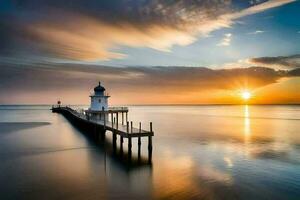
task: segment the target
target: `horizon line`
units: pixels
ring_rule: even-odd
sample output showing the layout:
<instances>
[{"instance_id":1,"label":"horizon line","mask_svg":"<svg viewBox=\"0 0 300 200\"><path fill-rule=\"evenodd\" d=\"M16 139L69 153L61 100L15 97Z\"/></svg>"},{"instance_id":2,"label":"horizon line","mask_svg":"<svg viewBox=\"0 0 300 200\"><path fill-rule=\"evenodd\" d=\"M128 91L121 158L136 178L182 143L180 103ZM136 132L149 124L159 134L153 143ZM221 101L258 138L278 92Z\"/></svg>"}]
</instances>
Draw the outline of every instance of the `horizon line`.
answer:
<instances>
[{"instance_id":1,"label":"horizon line","mask_svg":"<svg viewBox=\"0 0 300 200\"><path fill-rule=\"evenodd\" d=\"M252 103L245 104L239 103L241 104L235 103L231 103L233 104L227 103L228 104L224 103L221 104L215 103L208 104L210 103L206 104L114 104L110 106L230 106L243 105L247 105L252 106L250 105L257 106L270 106L275 105L273 106L279 105L300 106L300 103L276 103L263 104L256 103L258 104ZM0 106L50 106L55 105L57 104L0 104ZM70 106L89 106L89 104L63 104L62 107L63 105Z\"/></svg>"}]
</instances>

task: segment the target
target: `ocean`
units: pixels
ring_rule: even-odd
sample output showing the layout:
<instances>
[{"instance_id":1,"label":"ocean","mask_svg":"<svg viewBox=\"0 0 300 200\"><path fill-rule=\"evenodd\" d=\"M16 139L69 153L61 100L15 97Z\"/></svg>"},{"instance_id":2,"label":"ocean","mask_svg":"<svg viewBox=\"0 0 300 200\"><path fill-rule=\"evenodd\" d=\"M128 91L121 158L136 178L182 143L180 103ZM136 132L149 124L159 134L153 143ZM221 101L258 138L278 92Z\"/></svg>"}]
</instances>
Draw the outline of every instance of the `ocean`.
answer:
<instances>
[{"instance_id":1,"label":"ocean","mask_svg":"<svg viewBox=\"0 0 300 200\"><path fill-rule=\"evenodd\" d=\"M129 118L137 128L140 121L144 129L149 129L149 121L153 122L154 133L152 162L132 165L111 154L110 147L111 133L107 132L107 144L105 145L92 141L86 134L72 125L64 116L50 111L50 106L0 106L0 199L134 199L231 199L283 199L300 199L300 106L286 106L282 105L266 106L245 105L227 106L215 105L217 106L129 106ZM142 157L147 160L147 138L142 140ZM137 156L137 139L133 139L133 157Z\"/></svg>"}]
</instances>

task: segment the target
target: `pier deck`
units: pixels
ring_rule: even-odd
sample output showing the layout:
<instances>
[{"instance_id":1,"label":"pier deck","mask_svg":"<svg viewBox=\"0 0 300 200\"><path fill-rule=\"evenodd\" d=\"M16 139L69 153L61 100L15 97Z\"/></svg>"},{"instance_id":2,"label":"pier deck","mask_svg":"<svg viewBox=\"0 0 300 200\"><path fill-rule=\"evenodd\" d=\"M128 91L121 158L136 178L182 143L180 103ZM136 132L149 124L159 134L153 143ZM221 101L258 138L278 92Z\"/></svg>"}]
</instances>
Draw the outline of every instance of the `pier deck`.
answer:
<instances>
[{"instance_id":1,"label":"pier deck","mask_svg":"<svg viewBox=\"0 0 300 200\"><path fill-rule=\"evenodd\" d=\"M106 130L116 133L116 134L126 138L131 137L141 137L154 136L154 134L152 130L148 131L140 129L141 128L130 127L129 122L128 121L126 125L124 125L120 123L114 123L110 121L98 120L93 119L89 119L86 115L79 113L75 110L69 107L53 107L52 110L58 112L59 112L63 111L68 112L79 119L79 120L83 120L89 123L90 123L101 126Z\"/></svg>"}]
</instances>

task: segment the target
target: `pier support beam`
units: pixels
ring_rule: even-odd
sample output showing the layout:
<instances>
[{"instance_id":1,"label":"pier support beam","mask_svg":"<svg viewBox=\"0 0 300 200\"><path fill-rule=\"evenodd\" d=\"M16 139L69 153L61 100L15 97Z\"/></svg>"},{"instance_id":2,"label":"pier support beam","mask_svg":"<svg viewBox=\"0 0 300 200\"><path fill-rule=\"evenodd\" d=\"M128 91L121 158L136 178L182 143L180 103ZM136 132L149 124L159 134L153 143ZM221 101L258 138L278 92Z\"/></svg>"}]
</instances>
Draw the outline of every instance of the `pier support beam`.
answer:
<instances>
[{"instance_id":1,"label":"pier support beam","mask_svg":"<svg viewBox=\"0 0 300 200\"><path fill-rule=\"evenodd\" d=\"M148 136L148 162L151 163L152 161L152 136Z\"/></svg>"},{"instance_id":2,"label":"pier support beam","mask_svg":"<svg viewBox=\"0 0 300 200\"><path fill-rule=\"evenodd\" d=\"M148 162L151 163L152 161L152 136L148 136ZM150 132L153 132L152 127L152 122L150 122Z\"/></svg>"},{"instance_id":3,"label":"pier support beam","mask_svg":"<svg viewBox=\"0 0 300 200\"><path fill-rule=\"evenodd\" d=\"M116 145L117 137L116 133L113 132L113 151L115 154L116 150Z\"/></svg>"},{"instance_id":4,"label":"pier support beam","mask_svg":"<svg viewBox=\"0 0 300 200\"><path fill-rule=\"evenodd\" d=\"M141 137L138 137L138 161L140 161L141 155ZM139 124L139 133L141 133L141 121Z\"/></svg>"},{"instance_id":5,"label":"pier support beam","mask_svg":"<svg viewBox=\"0 0 300 200\"><path fill-rule=\"evenodd\" d=\"M128 156L129 160L131 160L132 150L132 138L130 137L128 137Z\"/></svg>"},{"instance_id":6,"label":"pier support beam","mask_svg":"<svg viewBox=\"0 0 300 200\"><path fill-rule=\"evenodd\" d=\"M123 153L123 136L120 136L120 151L122 155Z\"/></svg>"},{"instance_id":7,"label":"pier support beam","mask_svg":"<svg viewBox=\"0 0 300 200\"><path fill-rule=\"evenodd\" d=\"M106 137L105 132L107 131L104 130L100 132L101 143L102 141L104 144Z\"/></svg>"}]
</instances>

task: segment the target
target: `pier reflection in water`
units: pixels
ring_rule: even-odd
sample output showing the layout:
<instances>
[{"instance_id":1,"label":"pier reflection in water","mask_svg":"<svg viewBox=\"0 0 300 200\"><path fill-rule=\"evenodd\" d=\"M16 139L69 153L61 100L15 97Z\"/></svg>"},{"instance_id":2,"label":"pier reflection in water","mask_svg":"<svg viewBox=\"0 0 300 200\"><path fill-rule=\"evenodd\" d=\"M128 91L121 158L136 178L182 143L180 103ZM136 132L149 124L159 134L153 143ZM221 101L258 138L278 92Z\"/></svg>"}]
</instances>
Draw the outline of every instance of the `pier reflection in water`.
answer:
<instances>
[{"instance_id":1,"label":"pier reflection in water","mask_svg":"<svg viewBox=\"0 0 300 200\"><path fill-rule=\"evenodd\" d=\"M72 125L61 115L49 113L49 107L0 107L0 178L0 199L143 199L297 199L300 195L300 133L300 106L243 106L140 106L130 107L131 116L128 121L141 121L143 126L147 126L147 122L151 121L155 124L154 131L152 164L147 163L147 139L143 141L141 152L142 164L138 164L138 151L137 146L133 146L132 162L129 166L126 159L127 144L124 140L123 158L120 158L120 149L113 153L111 144L112 140L111 134L107 134L108 147L96 142L96 143Z\"/></svg>"}]
</instances>

